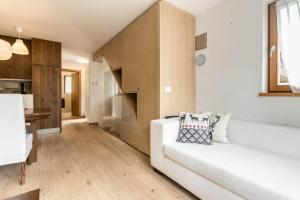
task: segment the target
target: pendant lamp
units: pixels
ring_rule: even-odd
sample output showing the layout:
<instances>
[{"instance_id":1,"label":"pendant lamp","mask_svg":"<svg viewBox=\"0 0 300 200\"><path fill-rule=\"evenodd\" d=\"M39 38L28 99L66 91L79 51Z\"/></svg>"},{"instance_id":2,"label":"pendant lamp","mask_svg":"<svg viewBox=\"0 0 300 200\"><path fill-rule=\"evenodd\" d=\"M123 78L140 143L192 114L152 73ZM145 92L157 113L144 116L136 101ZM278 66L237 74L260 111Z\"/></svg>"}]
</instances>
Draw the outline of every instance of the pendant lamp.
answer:
<instances>
[{"instance_id":1,"label":"pendant lamp","mask_svg":"<svg viewBox=\"0 0 300 200\"><path fill-rule=\"evenodd\" d=\"M23 32L23 31L22 27L16 27L16 31L17 31L19 37L13 45L12 47L12 51L14 54L23 55L29 55L29 52L23 41L22 39L21 41L21 35Z\"/></svg>"},{"instance_id":2,"label":"pendant lamp","mask_svg":"<svg viewBox=\"0 0 300 200\"><path fill-rule=\"evenodd\" d=\"M9 60L12 56L12 48L9 42L8 42L4 40L0 39L0 60Z\"/></svg>"}]
</instances>

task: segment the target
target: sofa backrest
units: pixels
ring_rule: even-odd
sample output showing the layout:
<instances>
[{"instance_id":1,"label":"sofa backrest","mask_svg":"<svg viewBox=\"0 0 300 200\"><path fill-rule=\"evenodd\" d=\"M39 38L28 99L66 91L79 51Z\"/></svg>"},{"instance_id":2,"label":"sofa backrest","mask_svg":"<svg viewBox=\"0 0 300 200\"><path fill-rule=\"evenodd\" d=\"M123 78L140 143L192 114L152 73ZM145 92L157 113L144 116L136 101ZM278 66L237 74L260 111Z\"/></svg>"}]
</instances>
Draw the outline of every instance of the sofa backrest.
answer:
<instances>
[{"instance_id":1,"label":"sofa backrest","mask_svg":"<svg viewBox=\"0 0 300 200\"><path fill-rule=\"evenodd\" d=\"M244 121L236 120L231 120L228 129L228 138L231 143L235 143L245 145L256 148L262 149L289 156L300 158L300 128L296 128L276 125Z\"/></svg>"}]
</instances>

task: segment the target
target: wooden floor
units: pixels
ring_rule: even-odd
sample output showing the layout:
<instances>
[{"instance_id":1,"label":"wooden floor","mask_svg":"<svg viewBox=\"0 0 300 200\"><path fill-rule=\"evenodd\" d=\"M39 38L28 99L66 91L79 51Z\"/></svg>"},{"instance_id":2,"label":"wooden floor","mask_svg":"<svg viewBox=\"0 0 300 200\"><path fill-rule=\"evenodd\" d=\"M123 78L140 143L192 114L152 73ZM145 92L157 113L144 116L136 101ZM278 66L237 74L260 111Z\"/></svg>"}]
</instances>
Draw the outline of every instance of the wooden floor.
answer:
<instances>
[{"instance_id":1,"label":"wooden floor","mask_svg":"<svg viewBox=\"0 0 300 200\"><path fill-rule=\"evenodd\" d=\"M27 172L26 183L23 187L18 184L19 176L19 169L17 165L13 165L0 167L0 199L3 199L40 188L40 200L47 200L136 200L153 199L162 200L185 199L197 199L165 176L161 176L154 172L150 166L148 157L109 134L94 126L90 126L86 123L79 123L75 121L65 121L63 124L63 134L39 135L39 149L38 162L26 167Z\"/></svg>"}]
</instances>

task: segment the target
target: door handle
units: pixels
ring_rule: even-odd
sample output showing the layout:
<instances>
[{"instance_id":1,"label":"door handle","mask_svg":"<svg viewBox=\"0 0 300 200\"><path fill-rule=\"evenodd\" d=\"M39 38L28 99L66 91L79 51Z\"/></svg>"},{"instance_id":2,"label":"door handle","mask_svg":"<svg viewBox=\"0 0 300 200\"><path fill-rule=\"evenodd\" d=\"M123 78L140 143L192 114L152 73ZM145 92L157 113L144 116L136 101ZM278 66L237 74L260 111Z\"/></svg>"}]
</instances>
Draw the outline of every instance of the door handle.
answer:
<instances>
[{"instance_id":1,"label":"door handle","mask_svg":"<svg viewBox=\"0 0 300 200\"><path fill-rule=\"evenodd\" d=\"M276 50L276 46L274 45L272 45L271 49L270 47L269 57L271 58L273 55L273 54Z\"/></svg>"}]
</instances>

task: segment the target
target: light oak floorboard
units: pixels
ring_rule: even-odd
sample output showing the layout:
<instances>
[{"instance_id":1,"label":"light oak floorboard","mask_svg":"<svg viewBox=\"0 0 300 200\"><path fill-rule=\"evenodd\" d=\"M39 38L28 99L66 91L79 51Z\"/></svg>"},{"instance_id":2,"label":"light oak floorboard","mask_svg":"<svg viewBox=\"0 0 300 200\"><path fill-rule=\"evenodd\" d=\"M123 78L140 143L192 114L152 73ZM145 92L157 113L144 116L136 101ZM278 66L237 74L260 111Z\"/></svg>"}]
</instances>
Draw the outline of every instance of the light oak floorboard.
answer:
<instances>
[{"instance_id":1,"label":"light oak floorboard","mask_svg":"<svg viewBox=\"0 0 300 200\"><path fill-rule=\"evenodd\" d=\"M26 184L22 186L19 185L19 165L0 166L0 200L39 188L41 189L40 196L41 200L132 200L154 199L161 200L186 199L198 199L165 176L162 176L154 172L150 165L149 157L145 155L94 125L89 125L85 122L69 121L63 122L63 134L39 135L38 162L26 167Z\"/></svg>"}]
</instances>

